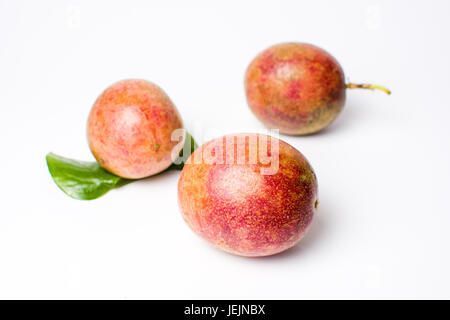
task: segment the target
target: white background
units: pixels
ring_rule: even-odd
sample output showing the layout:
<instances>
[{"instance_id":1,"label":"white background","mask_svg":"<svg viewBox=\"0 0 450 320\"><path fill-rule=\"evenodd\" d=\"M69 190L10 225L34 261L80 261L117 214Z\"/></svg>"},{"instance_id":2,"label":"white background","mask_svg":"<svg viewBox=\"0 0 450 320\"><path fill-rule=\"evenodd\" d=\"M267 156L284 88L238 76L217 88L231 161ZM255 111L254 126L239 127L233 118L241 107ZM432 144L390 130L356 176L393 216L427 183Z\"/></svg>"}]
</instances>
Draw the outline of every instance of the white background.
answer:
<instances>
[{"instance_id":1,"label":"white background","mask_svg":"<svg viewBox=\"0 0 450 320\"><path fill-rule=\"evenodd\" d=\"M0 0L0 135L1 139L0 226L0 298L269 298L450 298L450 257L449 162L450 86L449 1L177 1L22 1ZM45 155L50 151L80 160L92 160L85 134L88 113L97 96L110 84L124 78L144 78L159 84L175 102L187 127L200 142L228 133L265 130L246 106L243 84L244 70L255 55L268 46L285 41L310 42L326 49L340 61L348 80L387 85L393 92L392 96L364 90L348 91L346 107L335 123L323 132L310 137L281 137L300 150L310 161L319 177L320 208L309 234L297 247L276 256L252 259L233 256L213 248L192 233L182 219L177 206L177 182L180 173L174 171L114 190L95 201L78 201L68 197L55 186L46 168Z\"/></svg>"}]
</instances>

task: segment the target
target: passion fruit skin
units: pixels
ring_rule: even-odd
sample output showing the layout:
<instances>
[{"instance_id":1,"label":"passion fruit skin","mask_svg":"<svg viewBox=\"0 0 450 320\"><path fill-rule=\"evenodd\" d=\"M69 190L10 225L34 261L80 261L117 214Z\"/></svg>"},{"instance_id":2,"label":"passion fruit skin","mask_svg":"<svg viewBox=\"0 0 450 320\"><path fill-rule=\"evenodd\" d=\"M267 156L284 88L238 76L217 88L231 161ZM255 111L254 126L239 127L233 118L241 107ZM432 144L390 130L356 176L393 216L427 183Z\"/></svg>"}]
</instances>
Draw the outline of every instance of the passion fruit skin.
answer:
<instances>
[{"instance_id":1,"label":"passion fruit skin","mask_svg":"<svg viewBox=\"0 0 450 320\"><path fill-rule=\"evenodd\" d=\"M178 141L172 141L171 136L174 130L183 128L182 120L175 106L165 92L155 84L144 80L128 79L116 83L107 88L98 98L92 108L88 119L87 132L88 142L93 155L103 168L123 178L136 179L147 177L158 173L169 167L172 163L172 152L177 155L183 145Z\"/></svg>"},{"instance_id":2,"label":"passion fruit skin","mask_svg":"<svg viewBox=\"0 0 450 320\"><path fill-rule=\"evenodd\" d=\"M259 54L249 65L245 75L245 89L248 105L257 118L269 127L279 129L281 133L292 135L304 135L318 132L333 122L341 111L345 103L346 93L346 87L343 70L335 58L324 50L311 44L299 43L282 43L270 47Z\"/></svg>"},{"instance_id":3,"label":"passion fruit skin","mask_svg":"<svg viewBox=\"0 0 450 320\"><path fill-rule=\"evenodd\" d=\"M257 134L234 134L213 140L203 145L194 152L184 166L178 184L178 202L184 220L195 233L213 245L229 253L242 256L257 257L272 255L288 249L297 244L305 235L309 228L317 207L317 197L318 189L316 175L305 157L296 149L283 141L276 139L280 145L277 152L272 146L269 151L261 150L261 142L251 148L244 137L264 139L268 136ZM273 174L261 174L261 168L267 168L267 163L238 163L236 154L227 153L224 158L228 161L220 161L220 145L225 145L227 139L232 139L231 148L245 151L245 158L249 159L253 153L267 152L270 157L279 161L278 170Z\"/></svg>"}]
</instances>

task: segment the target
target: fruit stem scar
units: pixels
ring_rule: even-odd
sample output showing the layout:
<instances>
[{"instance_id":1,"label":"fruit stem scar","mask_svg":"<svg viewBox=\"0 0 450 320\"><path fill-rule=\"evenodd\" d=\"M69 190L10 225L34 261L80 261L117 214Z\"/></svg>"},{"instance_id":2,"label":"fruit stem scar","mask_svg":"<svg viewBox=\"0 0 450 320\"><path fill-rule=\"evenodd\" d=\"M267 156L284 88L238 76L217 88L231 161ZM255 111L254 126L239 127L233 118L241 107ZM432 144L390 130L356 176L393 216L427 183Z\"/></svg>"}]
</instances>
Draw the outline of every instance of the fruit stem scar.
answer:
<instances>
[{"instance_id":1,"label":"fruit stem scar","mask_svg":"<svg viewBox=\"0 0 450 320\"><path fill-rule=\"evenodd\" d=\"M391 94L391 91L388 89L382 86L370 84L359 84L350 83L346 84L346 86L347 89L365 89L376 90L374 89L380 90L384 92L389 95Z\"/></svg>"}]
</instances>

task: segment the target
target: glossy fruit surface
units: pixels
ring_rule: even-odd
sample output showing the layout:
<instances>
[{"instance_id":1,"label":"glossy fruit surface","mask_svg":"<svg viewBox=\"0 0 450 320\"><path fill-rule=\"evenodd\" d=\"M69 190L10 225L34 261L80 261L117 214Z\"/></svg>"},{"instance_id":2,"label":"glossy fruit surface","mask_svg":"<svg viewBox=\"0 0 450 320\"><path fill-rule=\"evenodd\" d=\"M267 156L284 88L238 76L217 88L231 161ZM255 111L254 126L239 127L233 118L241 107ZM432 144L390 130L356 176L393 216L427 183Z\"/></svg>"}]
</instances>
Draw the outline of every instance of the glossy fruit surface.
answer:
<instances>
[{"instance_id":1,"label":"glossy fruit surface","mask_svg":"<svg viewBox=\"0 0 450 320\"><path fill-rule=\"evenodd\" d=\"M175 106L165 92L155 84L144 80L129 79L117 82L109 87L99 96L91 110L88 121L87 133L90 149L101 166L107 170L123 178L136 179L156 174L168 168L173 163L172 154L178 154L183 144L171 139L172 132L177 129L183 128L182 120Z\"/></svg>"},{"instance_id":2,"label":"glossy fruit surface","mask_svg":"<svg viewBox=\"0 0 450 320\"><path fill-rule=\"evenodd\" d=\"M282 133L294 135L301 135L314 133L328 126L338 115L344 106L346 95L346 86L343 71L336 59L322 49L311 44L297 43L283 43L271 47L263 51L250 63L245 76L245 88L248 104L253 113L268 127L279 129Z\"/></svg>"},{"instance_id":3,"label":"glossy fruit surface","mask_svg":"<svg viewBox=\"0 0 450 320\"><path fill-rule=\"evenodd\" d=\"M233 254L252 257L272 255L283 251L297 244L307 232L317 207L317 180L313 170L308 162L300 152L288 144L275 138L267 140L268 136L257 134L233 134L210 141L199 148L191 155L181 174L178 185L178 199L183 218L193 231L206 240L221 249Z\"/></svg>"}]
</instances>

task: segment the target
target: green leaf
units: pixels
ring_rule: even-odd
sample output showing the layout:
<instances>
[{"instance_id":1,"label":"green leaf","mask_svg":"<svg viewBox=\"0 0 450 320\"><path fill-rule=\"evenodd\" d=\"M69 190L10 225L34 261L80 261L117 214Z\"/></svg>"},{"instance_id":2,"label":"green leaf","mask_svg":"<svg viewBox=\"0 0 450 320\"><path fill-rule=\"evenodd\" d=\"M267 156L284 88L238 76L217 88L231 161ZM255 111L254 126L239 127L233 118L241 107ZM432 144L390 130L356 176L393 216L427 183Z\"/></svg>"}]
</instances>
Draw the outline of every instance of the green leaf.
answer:
<instances>
[{"instance_id":1,"label":"green leaf","mask_svg":"<svg viewBox=\"0 0 450 320\"><path fill-rule=\"evenodd\" d=\"M47 166L52 177L57 186L68 195L73 198L83 200L90 200L98 198L110 190L130 183L136 180L122 178L109 172L104 169L96 162L88 162L69 159L49 152L46 157ZM189 156L198 146L190 134L186 132L186 135L184 148L190 148L191 153L184 155L182 150L179 156L171 166L165 170L182 170L185 161Z\"/></svg>"},{"instance_id":2,"label":"green leaf","mask_svg":"<svg viewBox=\"0 0 450 320\"><path fill-rule=\"evenodd\" d=\"M182 150L180 152L179 156L174 162L167 170L182 170L185 162L189 157L198 147L198 146L193 137L187 132L186 131L185 139L185 143ZM185 149L190 149L188 153L189 154L183 155L183 150Z\"/></svg>"},{"instance_id":3,"label":"green leaf","mask_svg":"<svg viewBox=\"0 0 450 320\"><path fill-rule=\"evenodd\" d=\"M96 162L87 162L74 160L62 157L52 153L49 153L46 157L48 167L53 179L60 189L73 198L83 200L87 200L96 199L115 187L123 179L105 170Z\"/></svg>"}]
</instances>

